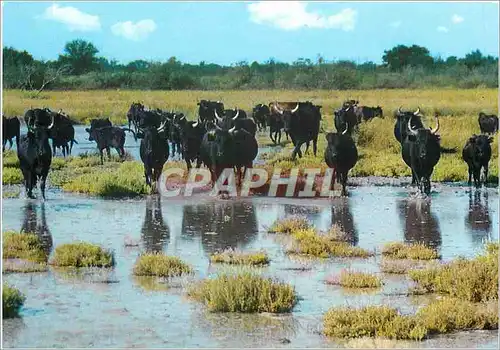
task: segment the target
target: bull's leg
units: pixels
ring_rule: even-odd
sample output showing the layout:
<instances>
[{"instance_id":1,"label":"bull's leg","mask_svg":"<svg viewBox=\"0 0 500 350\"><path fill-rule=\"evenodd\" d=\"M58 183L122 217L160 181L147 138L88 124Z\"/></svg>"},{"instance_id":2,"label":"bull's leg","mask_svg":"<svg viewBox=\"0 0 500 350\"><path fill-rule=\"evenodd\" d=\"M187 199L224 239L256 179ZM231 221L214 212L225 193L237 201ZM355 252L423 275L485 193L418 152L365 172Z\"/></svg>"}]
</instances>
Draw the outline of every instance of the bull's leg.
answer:
<instances>
[{"instance_id":1,"label":"bull's leg","mask_svg":"<svg viewBox=\"0 0 500 350\"><path fill-rule=\"evenodd\" d=\"M192 168L191 161L190 159L186 157L185 160L187 167L188 171Z\"/></svg>"},{"instance_id":2,"label":"bull's leg","mask_svg":"<svg viewBox=\"0 0 500 350\"><path fill-rule=\"evenodd\" d=\"M472 168L469 164L468 169L468 185L471 186L472 182L472 176L473 170L472 172Z\"/></svg>"},{"instance_id":3,"label":"bull's leg","mask_svg":"<svg viewBox=\"0 0 500 350\"><path fill-rule=\"evenodd\" d=\"M278 138L278 139L277 143L280 144L281 144L281 139L282 135L281 130L279 130L276 132L275 139Z\"/></svg>"},{"instance_id":4,"label":"bull's leg","mask_svg":"<svg viewBox=\"0 0 500 350\"><path fill-rule=\"evenodd\" d=\"M103 149L101 149L99 150L100 154L100 164L103 165Z\"/></svg>"},{"instance_id":5,"label":"bull's leg","mask_svg":"<svg viewBox=\"0 0 500 350\"><path fill-rule=\"evenodd\" d=\"M46 180L48 173L48 168L47 171L44 171L41 176L40 187L42 195L43 200L47 199L45 197Z\"/></svg>"},{"instance_id":6,"label":"bull's leg","mask_svg":"<svg viewBox=\"0 0 500 350\"><path fill-rule=\"evenodd\" d=\"M300 159L301 157L302 159L302 154L301 149L300 149L303 143L298 141L299 142L297 142L292 154L292 160L295 160L296 158L297 153Z\"/></svg>"},{"instance_id":7,"label":"bull's leg","mask_svg":"<svg viewBox=\"0 0 500 350\"><path fill-rule=\"evenodd\" d=\"M342 190L341 195L343 196L347 196L346 184L347 182L347 172L343 172L341 175L342 183Z\"/></svg>"},{"instance_id":8,"label":"bull's leg","mask_svg":"<svg viewBox=\"0 0 500 350\"><path fill-rule=\"evenodd\" d=\"M485 184L485 187L488 182L488 165L487 163L484 167L484 186Z\"/></svg>"},{"instance_id":9,"label":"bull's leg","mask_svg":"<svg viewBox=\"0 0 500 350\"><path fill-rule=\"evenodd\" d=\"M312 143L313 141L313 153L315 157L317 154L317 136L313 139Z\"/></svg>"},{"instance_id":10,"label":"bull's leg","mask_svg":"<svg viewBox=\"0 0 500 350\"><path fill-rule=\"evenodd\" d=\"M108 161L111 161L111 157L110 148L109 146L107 147L106 148L107 155L108 157Z\"/></svg>"},{"instance_id":11,"label":"bull's leg","mask_svg":"<svg viewBox=\"0 0 500 350\"><path fill-rule=\"evenodd\" d=\"M310 141L307 141L306 144L306 148L304 154L308 154L309 147L310 145Z\"/></svg>"},{"instance_id":12,"label":"bull's leg","mask_svg":"<svg viewBox=\"0 0 500 350\"><path fill-rule=\"evenodd\" d=\"M480 168L478 169L474 169L473 176L474 180L474 184L476 188L479 188L480 186L480 172L481 174Z\"/></svg>"},{"instance_id":13,"label":"bull's leg","mask_svg":"<svg viewBox=\"0 0 500 350\"><path fill-rule=\"evenodd\" d=\"M2 151L5 151L5 146L7 142L6 138L5 140L4 138L3 143Z\"/></svg>"},{"instance_id":14,"label":"bull's leg","mask_svg":"<svg viewBox=\"0 0 500 350\"><path fill-rule=\"evenodd\" d=\"M151 169L149 167L145 165L144 167L144 171L146 183L149 186L151 186Z\"/></svg>"},{"instance_id":15,"label":"bull's leg","mask_svg":"<svg viewBox=\"0 0 500 350\"><path fill-rule=\"evenodd\" d=\"M270 130L270 132L269 136L271 140L275 145L276 143L275 139L273 139L273 130Z\"/></svg>"}]
</instances>

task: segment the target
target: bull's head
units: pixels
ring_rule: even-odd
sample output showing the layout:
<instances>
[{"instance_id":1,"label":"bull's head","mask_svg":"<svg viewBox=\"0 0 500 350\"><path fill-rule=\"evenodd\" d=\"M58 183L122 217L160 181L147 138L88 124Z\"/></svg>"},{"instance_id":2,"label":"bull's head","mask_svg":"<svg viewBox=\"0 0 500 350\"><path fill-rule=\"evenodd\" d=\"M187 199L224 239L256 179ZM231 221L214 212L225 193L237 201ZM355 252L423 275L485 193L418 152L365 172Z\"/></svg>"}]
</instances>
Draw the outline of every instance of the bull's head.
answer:
<instances>
[{"instance_id":1,"label":"bull's head","mask_svg":"<svg viewBox=\"0 0 500 350\"><path fill-rule=\"evenodd\" d=\"M411 124L413 116L409 118L407 127L408 129L408 134L410 141L414 142L417 149L417 156L422 159L427 157L427 153L429 149L428 144L434 139L440 140L436 132L439 130L439 119L437 115L435 116L436 122L436 126L433 130L432 128L427 129L422 127L417 129L413 128Z\"/></svg>"},{"instance_id":2,"label":"bull's head","mask_svg":"<svg viewBox=\"0 0 500 350\"><path fill-rule=\"evenodd\" d=\"M48 146L50 152L50 148L48 144L48 140L50 136L50 131L53 129L55 121L53 113L49 115L51 115L51 123L47 127L43 126L39 126L35 123L31 124L31 116L29 119L27 124L28 130L28 136L35 140L35 144L36 150L38 156L42 156L46 151Z\"/></svg>"}]
</instances>

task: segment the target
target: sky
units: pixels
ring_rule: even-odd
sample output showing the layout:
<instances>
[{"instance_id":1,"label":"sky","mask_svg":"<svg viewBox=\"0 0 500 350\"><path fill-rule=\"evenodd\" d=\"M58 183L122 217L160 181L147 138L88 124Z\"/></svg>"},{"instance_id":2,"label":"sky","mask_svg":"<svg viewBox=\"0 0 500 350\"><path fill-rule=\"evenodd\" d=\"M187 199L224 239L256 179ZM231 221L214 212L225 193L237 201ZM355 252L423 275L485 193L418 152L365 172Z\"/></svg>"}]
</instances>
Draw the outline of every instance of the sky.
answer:
<instances>
[{"instance_id":1,"label":"sky","mask_svg":"<svg viewBox=\"0 0 500 350\"><path fill-rule=\"evenodd\" d=\"M499 42L499 11L498 2L352 2L309 2L291 1L223 2L77 2L70 1L48 2L14 2L2 1L2 23L3 45L30 52L37 59L56 59L68 41L79 39L91 41L99 50L99 55L125 63L138 59L164 61L173 56L182 61L195 64L202 61L227 65L241 61L262 62L272 58L282 62L292 62L299 58L316 59L319 54L328 61L344 59L360 62L370 61L381 64L383 52L399 44L408 45L416 44L427 47L433 56L462 56L478 48L483 54L498 56Z\"/></svg>"}]
</instances>

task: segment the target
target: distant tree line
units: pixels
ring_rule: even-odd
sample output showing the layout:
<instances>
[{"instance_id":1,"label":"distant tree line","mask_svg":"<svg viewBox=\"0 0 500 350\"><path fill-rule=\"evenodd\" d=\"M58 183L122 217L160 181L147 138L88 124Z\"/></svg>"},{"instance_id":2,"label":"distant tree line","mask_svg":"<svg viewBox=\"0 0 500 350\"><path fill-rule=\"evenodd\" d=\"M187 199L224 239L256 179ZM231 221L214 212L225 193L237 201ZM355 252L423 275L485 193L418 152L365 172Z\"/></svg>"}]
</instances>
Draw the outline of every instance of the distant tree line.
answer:
<instances>
[{"instance_id":1,"label":"distant tree line","mask_svg":"<svg viewBox=\"0 0 500 350\"><path fill-rule=\"evenodd\" d=\"M228 66L224 66L203 61L198 64L183 63L171 56L166 62L137 60L124 64L99 56L99 51L92 43L79 39L67 43L62 54L55 61L41 61L34 59L30 53L10 47L3 47L3 87L9 89L23 89L39 93L44 90L76 89L115 89L174 90L197 89L201 90L252 89L332 89L336 90L357 89L450 87L469 88L498 86L498 57L485 56L478 50L473 51L462 57L451 56L445 59L432 56L427 48L415 45L409 46L399 45L385 51L380 65L370 62L358 64L345 60L330 62L319 55L315 61L301 58L290 64L279 62L271 58L265 62L241 62Z\"/></svg>"}]
</instances>

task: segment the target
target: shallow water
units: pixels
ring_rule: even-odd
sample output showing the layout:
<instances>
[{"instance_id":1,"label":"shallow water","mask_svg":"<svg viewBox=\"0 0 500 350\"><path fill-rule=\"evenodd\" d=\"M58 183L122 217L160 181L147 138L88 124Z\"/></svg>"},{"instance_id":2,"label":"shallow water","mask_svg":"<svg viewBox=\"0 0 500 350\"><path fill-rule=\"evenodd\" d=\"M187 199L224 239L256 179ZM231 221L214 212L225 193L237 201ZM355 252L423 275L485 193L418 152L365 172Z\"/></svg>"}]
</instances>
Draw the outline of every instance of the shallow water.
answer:
<instances>
[{"instance_id":1,"label":"shallow water","mask_svg":"<svg viewBox=\"0 0 500 350\"><path fill-rule=\"evenodd\" d=\"M379 273L380 255L367 259L331 259L323 261L286 256L280 238L265 232L276 219L292 214L304 215L310 219L318 229L327 230L333 222L342 226L356 245L379 252L384 244L391 241L424 241L438 248L444 260L449 260L459 255L471 257L481 251L484 240L498 239L498 195L495 189L483 189L478 192L461 187L436 184L430 200L414 198L405 187L352 187L349 199L319 200L259 198L225 200L197 197L169 200L150 197L146 199L106 200L68 194L52 189L45 203L20 198L3 200L2 230L28 228L42 234L48 248L77 240L84 240L100 244L115 251L117 266L112 270L88 271L73 275L57 269L42 273L4 275L4 280L20 289L27 297L20 319L4 320L4 347L296 347L360 347L359 342L335 343L319 334L323 314L332 306L349 305L387 304L398 308L404 313L414 312L429 297L405 297L409 282L403 277L384 275L384 287L372 293L353 293L336 286L326 285L323 280L346 267ZM195 268L197 280L229 268L209 264L209 254L228 247L252 251L265 248L271 259L271 265L260 270L265 274L275 276L294 285L301 299L291 314L281 316L267 315L212 314L205 311L201 305L185 297L185 285L190 280L182 279L167 287L152 289L151 279L137 279L132 276L133 265L140 251L160 251L181 257ZM461 333L435 338L419 343L393 343L397 346L426 347L498 347L498 331ZM137 242L137 247L124 245Z\"/></svg>"}]
</instances>

